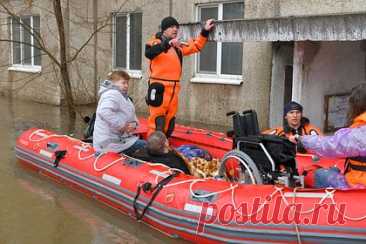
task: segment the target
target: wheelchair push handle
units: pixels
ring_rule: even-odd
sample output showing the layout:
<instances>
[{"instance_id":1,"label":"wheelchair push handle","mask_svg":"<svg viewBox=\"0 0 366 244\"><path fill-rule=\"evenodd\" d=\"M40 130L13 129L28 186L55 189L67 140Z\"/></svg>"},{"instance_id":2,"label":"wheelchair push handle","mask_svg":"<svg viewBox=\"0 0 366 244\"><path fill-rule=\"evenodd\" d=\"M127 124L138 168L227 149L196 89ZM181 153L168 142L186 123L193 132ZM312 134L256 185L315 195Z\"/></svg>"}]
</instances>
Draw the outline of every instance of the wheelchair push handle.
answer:
<instances>
[{"instance_id":1,"label":"wheelchair push handle","mask_svg":"<svg viewBox=\"0 0 366 244\"><path fill-rule=\"evenodd\" d=\"M227 112L226 115L227 117L235 115L237 112L238 111L229 111L231 112Z\"/></svg>"}]
</instances>

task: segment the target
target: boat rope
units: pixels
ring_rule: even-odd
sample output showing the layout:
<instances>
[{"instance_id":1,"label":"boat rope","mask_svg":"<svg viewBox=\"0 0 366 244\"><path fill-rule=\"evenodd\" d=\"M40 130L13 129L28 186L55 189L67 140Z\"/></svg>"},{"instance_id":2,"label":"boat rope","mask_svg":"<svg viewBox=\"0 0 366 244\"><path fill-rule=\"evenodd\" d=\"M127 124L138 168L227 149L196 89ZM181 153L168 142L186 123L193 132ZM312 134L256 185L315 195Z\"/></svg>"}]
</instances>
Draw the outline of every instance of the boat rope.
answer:
<instances>
[{"instance_id":1,"label":"boat rope","mask_svg":"<svg viewBox=\"0 0 366 244\"><path fill-rule=\"evenodd\" d=\"M62 135L54 134L48 135L46 134L44 129L38 129L34 131L28 136L29 141L34 142L39 142L44 140L47 139L54 137L59 138L65 138L69 139L73 141L79 141L79 140L74 138L67 135ZM42 138L37 139L33 139L34 135L41 137Z\"/></svg>"},{"instance_id":2,"label":"boat rope","mask_svg":"<svg viewBox=\"0 0 366 244\"><path fill-rule=\"evenodd\" d=\"M59 135L55 134L47 135L43 129L38 129L31 133L28 139L32 142L39 142L53 137L58 138L65 138L80 142L80 145L74 145L74 148L78 151L77 156L78 154L78 159L82 161L95 157L96 154L93 150L89 155L82 157L81 154L82 152L87 153L90 149L94 149L90 143L83 142L81 141L66 135ZM108 152L100 152L96 157L93 163L93 169L98 172L103 171L112 166L120 161L124 160L127 158L122 156L116 160L115 160L109 164L101 168L97 168L97 162L101 157L107 153ZM141 160L137 160L143 162L151 166L162 166L169 169L169 172L173 172L171 170L183 172L182 170L174 168L171 168L166 165L159 163L151 163ZM36 135L42 137L38 139L32 139Z\"/></svg>"},{"instance_id":3,"label":"boat rope","mask_svg":"<svg viewBox=\"0 0 366 244\"><path fill-rule=\"evenodd\" d=\"M86 152L84 151L94 148L89 144L81 141L66 135L59 135L55 134L47 135L43 129L37 129L31 133L29 137L29 141L34 142L38 142L50 138L54 137L59 138L66 138L75 141L81 142L80 147L75 149L78 149L78 156L79 160L85 160L95 156L94 152L87 156L81 158L81 151ZM316 206L316 207L306 210L299 211L294 208L292 208L294 212L301 215L304 214L309 214L313 212L322 206L328 197L332 203L335 207L335 211L341 214L346 220L353 221L361 221L366 219L366 215L358 217L354 217L348 216L339 209L334 198L335 193L337 189L331 188L326 188L324 196L320 200ZM169 184L164 185L163 187L169 187L189 183L189 190L191 195L198 198L205 198L232 190L231 191L232 196L231 199L233 206L237 209L235 201L235 190L240 185L236 184L236 185L231 184L228 188L218 191L202 195L198 195L194 193L193 189L193 185L199 182L205 182L208 178L204 179L192 179L180 181ZM94 170L98 172L103 171L112 166L120 161L124 160L127 158L122 156L103 167L98 169L97 164L98 160L106 153L101 153L94 159L93 166ZM266 198L272 199L278 192L280 195L282 200L286 206L292 205L287 200L282 187L275 186L275 190ZM151 166L162 166L169 169L168 171L164 171L160 173L170 173L175 172L179 169L172 169L167 166L163 164L155 163L150 163L145 161L139 160ZM246 216L249 217L258 214L269 201L266 199L259 207L256 213L253 213ZM296 198L297 189L295 187L293 191L294 195L294 198ZM32 138L36 135L42 138L36 139ZM156 176L155 180L156 184L159 177L160 176Z\"/></svg>"},{"instance_id":4,"label":"boat rope","mask_svg":"<svg viewBox=\"0 0 366 244\"><path fill-rule=\"evenodd\" d=\"M150 182L146 182L138 186L136 194L133 202L133 206L135 214L135 216L137 220L138 221L142 220L146 212L153 202L157 196L164 187L166 185L175 177L181 173L179 171L175 171L175 172L169 175L165 178L158 182L153 188L151 183ZM141 193L141 189L142 190L146 193L147 192L152 192L152 195L149 202L148 203L143 209L141 213L141 215L138 211L137 201Z\"/></svg>"},{"instance_id":5,"label":"boat rope","mask_svg":"<svg viewBox=\"0 0 366 244\"><path fill-rule=\"evenodd\" d=\"M295 220L294 223L293 222L295 229L297 238L297 242L298 244L302 244L301 237L301 233L299 229L298 222L297 224ZM296 202L297 190L299 188L295 187L293 192L294 194L293 200L292 203L294 206ZM291 208L291 209L294 213L293 208Z\"/></svg>"},{"instance_id":6,"label":"boat rope","mask_svg":"<svg viewBox=\"0 0 366 244\"><path fill-rule=\"evenodd\" d=\"M231 197L232 203L236 212L239 213L243 217L249 217L255 216L263 209L265 205L271 201L275 195L283 190L283 188L281 187L275 186L275 190L268 196L267 196L263 202L258 208L256 212L252 212L251 214L243 215L241 214L243 213L238 212L239 210L239 209L236 204L235 201L234 191L232 191L232 193Z\"/></svg>"}]
</instances>

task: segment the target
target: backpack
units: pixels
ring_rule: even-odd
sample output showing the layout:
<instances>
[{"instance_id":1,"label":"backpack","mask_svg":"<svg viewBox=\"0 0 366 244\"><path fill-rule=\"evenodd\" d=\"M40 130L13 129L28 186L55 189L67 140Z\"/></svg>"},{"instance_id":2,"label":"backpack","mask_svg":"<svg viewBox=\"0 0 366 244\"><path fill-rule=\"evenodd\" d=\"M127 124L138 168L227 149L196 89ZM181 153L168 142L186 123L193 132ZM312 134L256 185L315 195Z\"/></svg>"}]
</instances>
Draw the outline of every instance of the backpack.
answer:
<instances>
[{"instance_id":1,"label":"backpack","mask_svg":"<svg viewBox=\"0 0 366 244\"><path fill-rule=\"evenodd\" d=\"M93 141L93 136L94 126L96 118L96 113L94 112L91 117L91 118L88 116L84 117L84 121L87 125L84 131L83 136L84 137L83 140L85 142L92 143Z\"/></svg>"}]
</instances>

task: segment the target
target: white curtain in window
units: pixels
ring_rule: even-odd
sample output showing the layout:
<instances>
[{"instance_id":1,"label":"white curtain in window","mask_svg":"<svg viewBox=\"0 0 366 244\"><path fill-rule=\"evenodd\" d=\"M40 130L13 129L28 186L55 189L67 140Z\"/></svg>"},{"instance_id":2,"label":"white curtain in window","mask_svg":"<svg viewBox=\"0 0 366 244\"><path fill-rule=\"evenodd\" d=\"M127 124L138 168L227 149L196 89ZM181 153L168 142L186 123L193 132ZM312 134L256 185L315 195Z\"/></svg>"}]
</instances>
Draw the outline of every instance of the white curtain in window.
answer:
<instances>
[{"instance_id":1,"label":"white curtain in window","mask_svg":"<svg viewBox=\"0 0 366 244\"><path fill-rule=\"evenodd\" d=\"M39 48L37 48L38 44L34 37L34 33L40 33L40 16L23 16L19 18L15 17L11 17L12 43L12 60L13 64L22 65L41 65L41 52Z\"/></svg>"},{"instance_id":2,"label":"white curtain in window","mask_svg":"<svg viewBox=\"0 0 366 244\"><path fill-rule=\"evenodd\" d=\"M127 16L116 16L115 21L115 66L117 67L126 68L126 53L127 40L126 42L127 34L126 36L127 28Z\"/></svg>"}]
</instances>

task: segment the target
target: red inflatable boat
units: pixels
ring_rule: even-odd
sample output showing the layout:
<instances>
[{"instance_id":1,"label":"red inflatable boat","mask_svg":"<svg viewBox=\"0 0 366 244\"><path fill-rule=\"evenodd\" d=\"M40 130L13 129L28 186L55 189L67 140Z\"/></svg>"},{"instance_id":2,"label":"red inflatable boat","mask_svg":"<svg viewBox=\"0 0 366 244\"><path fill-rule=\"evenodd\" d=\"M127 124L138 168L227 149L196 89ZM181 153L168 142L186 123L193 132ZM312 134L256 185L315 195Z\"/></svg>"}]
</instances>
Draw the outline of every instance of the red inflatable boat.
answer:
<instances>
[{"instance_id":1,"label":"red inflatable boat","mask_svg":"<svg viewBox=\"0 0 366 244\"><path fill-rule=\"evenodd\" d=\"M199 243L366 243L366 190L361 189L357 190L314 189L302 187L291 188L273 184L248 184L229 182L221 178L202 179L180 173L165 166L141 161L114 153L108 153L96 155L94 149L88 144L68 136L55 134L49 131L33 128L21 134L16 143L16 156L20 162L41 174L52 179L133 217L172 237L180 238ZM181 126L178 125L171 139L172 145L195 144L207 149L216 157L221 158L225 155L232 159L241 157L226 153L232 149L232 141L221 133ZM335 165L335 160L315 159L310 155L297 155L297 162L300 173L312 164ZM144 136L145 129L141 128L140 132Z\"/></svg>"}]
</instances>

